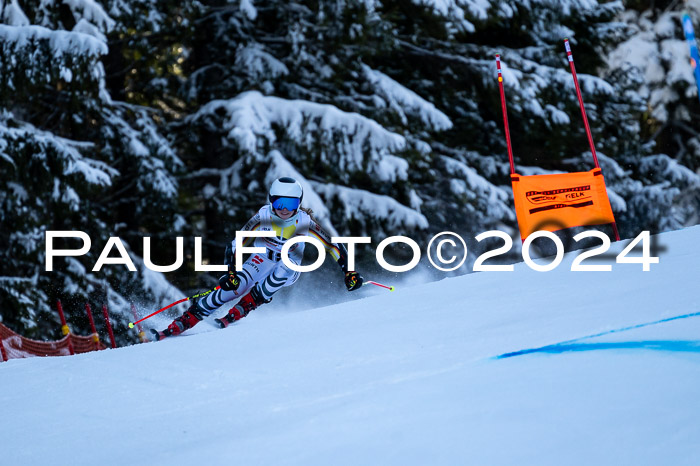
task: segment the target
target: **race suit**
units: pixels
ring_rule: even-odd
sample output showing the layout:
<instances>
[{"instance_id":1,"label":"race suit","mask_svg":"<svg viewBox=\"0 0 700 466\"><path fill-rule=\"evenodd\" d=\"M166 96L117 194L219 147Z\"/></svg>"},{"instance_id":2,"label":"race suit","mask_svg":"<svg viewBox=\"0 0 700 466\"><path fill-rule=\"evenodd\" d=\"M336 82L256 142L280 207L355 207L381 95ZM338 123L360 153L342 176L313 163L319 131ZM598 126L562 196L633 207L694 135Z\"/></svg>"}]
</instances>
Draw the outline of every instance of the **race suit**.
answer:
<instances>
[{"instance_id":1,"label":"race suit","mask_svg":"<svg viewBox=\"0 0 700 466\"><path fill-rule=\"evenodd\" d=\"M291 270L281 261L281 250L285 243L292 238L300 236L309 236L319 240L327 252L337 261L343 272L347 272L347 249L341 244L331 243L331 236L320 227L307 212L300 209L289 219L283 220L272 213L272 208L269 204L262 207L255 216L248 221L241 231L274 231L275 237L246 238L242 246L266 247L266 252L252 254L244 263L241 270L235 271L240 283L236 291L226 291L219 289L199 300L198 305L204 315L208 315L227 302L240 298L257 285L258 291L265 301L269 301L275 293L283 287L293 285L299 277L299 272ZM287 251L290 262L301 265L306 242L298 242ZM232 270L235 263L235 251L237 246L235 238L226 250L225 262Z\"/></svg>"}]
</instances>

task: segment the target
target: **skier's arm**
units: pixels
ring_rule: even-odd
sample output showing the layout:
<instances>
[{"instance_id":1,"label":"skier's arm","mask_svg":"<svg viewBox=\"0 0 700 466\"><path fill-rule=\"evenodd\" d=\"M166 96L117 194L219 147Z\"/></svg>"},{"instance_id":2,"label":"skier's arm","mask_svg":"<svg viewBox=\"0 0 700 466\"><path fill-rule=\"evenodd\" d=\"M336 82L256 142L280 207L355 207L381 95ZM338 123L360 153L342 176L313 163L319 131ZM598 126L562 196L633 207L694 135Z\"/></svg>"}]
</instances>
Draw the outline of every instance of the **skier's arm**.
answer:
<instances>
[{"instance_id":1,"label":"skier's arm","mask_svg":"<svg viewBox=\"0 0 700 466\"><path fill-rule=\"evenodd\" d=\"M235 267L235 251L237 246L235 237L226 247L225 254L224 263L229 267L229 271L233 271ZM259 229L261 223L260 214L256 213L244 226L240 231L255 231ZM244 239L243 245L244 247L249 245L256 239L252 237L249 237Z\"/></svg>"},{"instance_id":2,"label":"skier's arm","mask_svg":"<svg viewBox=\"0 0 700 466\"><path fill-rule=\"evenodd\" d=\"M309 236L319 240L323 245L327 253L331 255L341 268L344 273L348 272L347 267L347 251L344 245L331 242L331 236L315 222L311 219L309 227Z\"/></svg>"},{"instance_id":3,"label":"skier's arm","mask_svg":"<svg viewBox=\"0 0 700 466\"><path fill-rule=\"evenodd\" d=\"M354 290L362 286L363 279L358 272L348 270L348 254L344 245L340 243L332 243L330 235L311 219L309 230L309 235L319 240L323 245L327 253L331 255L337 262L344 274L346 287L350 291Z\"/></svg>"}]
</instances>

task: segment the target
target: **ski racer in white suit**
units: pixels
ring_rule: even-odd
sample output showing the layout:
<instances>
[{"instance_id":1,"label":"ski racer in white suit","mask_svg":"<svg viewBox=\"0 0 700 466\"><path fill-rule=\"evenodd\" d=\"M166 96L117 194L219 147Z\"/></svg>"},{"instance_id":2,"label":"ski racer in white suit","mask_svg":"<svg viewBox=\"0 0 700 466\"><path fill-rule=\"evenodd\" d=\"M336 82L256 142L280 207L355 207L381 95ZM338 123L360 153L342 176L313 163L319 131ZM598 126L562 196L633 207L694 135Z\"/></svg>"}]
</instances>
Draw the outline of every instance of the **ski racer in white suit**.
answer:
<instances>
[{"instance_id":1,"label":"ski racer in white suit","mask_svg":"<svg viewBox=\"0 0 700 466\"><path fill-rule=\"evenodd\" d=\"M216 320L222 328L244 317L251 311L263 304L268 303L276 292L283 287L292 285L299 278L299 273L288 268L281 259L281 250L285 243L293 237L302 236L310 236L320 241L326 250L337 262L345 275L346 288L351 292L362 286L363 278L355 271L349 271L347 267L347 252L343 244L331 243L331 237L301 207L303 192L301 185L294 179L285 177L275 180L270 189L269 200L245 226L242 231L275 231L275 237L246 238L242 246L265 247L266 252L253 254L247 259L240 270L235 271L235 251L237 246L235 238L226 249L225 262L230 271L219 279L220 288L196 301L183 315L176 319L162 332L152 331L159 339L167 336L179 334L195 325L206 316L226 303L241 298L238 302L224 317ZM303 257L305 242L298 242L289 249L288 256L291 262L300 266Z\"/></svg>"}]
</instances>

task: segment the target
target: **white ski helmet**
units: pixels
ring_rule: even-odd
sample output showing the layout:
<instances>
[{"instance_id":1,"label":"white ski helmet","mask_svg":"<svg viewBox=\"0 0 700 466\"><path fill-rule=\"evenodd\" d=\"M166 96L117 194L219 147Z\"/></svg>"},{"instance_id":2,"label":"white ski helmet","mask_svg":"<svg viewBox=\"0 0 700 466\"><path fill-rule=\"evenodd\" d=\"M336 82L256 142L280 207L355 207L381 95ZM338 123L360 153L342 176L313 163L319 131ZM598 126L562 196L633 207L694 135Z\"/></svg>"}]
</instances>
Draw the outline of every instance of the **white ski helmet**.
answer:
<instances>
[{"instance_id":1,"label":"white ski helmet","mask_svg":"<svg viewBox=\"0 0 700 466\"><path fill-rule=\"evenodd\" d=\"M303 196L303 190L301 184L294 179L289 177L283 177L274 181L269 192L269 201L273 209L277 209L281 210L285 208L290 211L294 211L298 209L301 203Z\"/></svg>"}]
</instances>

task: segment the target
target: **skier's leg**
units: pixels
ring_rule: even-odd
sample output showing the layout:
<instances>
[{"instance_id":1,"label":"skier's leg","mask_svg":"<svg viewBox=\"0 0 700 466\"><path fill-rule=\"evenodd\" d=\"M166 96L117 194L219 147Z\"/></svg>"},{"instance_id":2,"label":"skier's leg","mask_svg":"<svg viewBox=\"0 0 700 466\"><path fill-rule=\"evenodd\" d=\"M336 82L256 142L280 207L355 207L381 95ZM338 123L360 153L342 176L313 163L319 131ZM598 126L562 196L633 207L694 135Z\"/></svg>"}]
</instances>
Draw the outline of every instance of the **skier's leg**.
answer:
<instances>
[{"instance_id":1,"label":"skier's leg","mask_svg":"<svg viewBox=\"0 0 700 466\"><path fill-rule=\"evenodd\" d=\"M273 266L267 276L262 281L255 284L250 290L234 307L230 309L227 315L217 321L222 328L244 317L251 311L263 304L270 302L273 294L281 288L292 284L299 278L299 273L293 271L287 267L281 262L272 262Z\"/></svg>"},{"instance_id":2,"label":"skier's leg","mask_svg":"<svg viewBox=\"0 0 700 466\"><path fill-rule=\"evenodd\" d=\"M237 304L230 309L227 314L220 319L215 319L222 329L230 324L246 316L251 311L263 304L269 302L269 300L265 300L261 295L259 290L259 286L257 284L251 288L249 293L248 293L239 300Z\"/></svg>"},{"instance_id":3,"label":"skier's leg","mask_svg":"<svg viewBox=\"0 0 700 466\"><path fill-rule=\"evenodd\" d=\"M189 309L179 317L174 320L160 335L165 337L173 335L178 335L188 329L193 327L212 312L227 302L234 300L246 295L254 284L256 279L260 279L265 276L274 265L274 263L261 263L259 259L254 259L258 256L252 256L244 265L242 270L236 273L241 283L236 291L226 291L219 289L193 302ZM153 331L154 335L159 335L157 331Z\"/></svg>"},{"instance_id":4,"label":"skier's leg","mask_svg":"<svg viewBox=\"0 0 700 466\"><path fill-rule=\"evenodd\" d=\"M206 313L198 306L196 301L192 303L189 309L171 323L164 332L167 336L174 335L178 335L184 331L193 327L205 317L209 313Z\"/></svg>"},{"instance_id":5,"label":"skier's leg","mask_svg":"<svg viewBox=\"0 0 700 466\"><path fill-rule=\"evenodd\" d=\"M207 316L214 311L226 303L245 296L254 285L258 281L262 279L268 274L270 269L274 266L274 262L261 255L253 255L244 263L242 269L236 272L238 278L240 283L238 287L235 291L227 291L219 289L205 296L198 301L198 305L207 313L203 314Z\"/></svg>"},{"instance_id":6,"label":"skier's leg","mask_svg":"<svg viewBox=\"0 0 700 466\"><path fill-rule=\"evenodd\" d=\"M290 286L298 280L300 273L292 270L285 265L282 261L279 261L268 276L258 285L259 287L261 296L267 301L271 300L272 296L283 287Z\"/></svg>"},{"instance_id":7,"label":"skier's leg","mask_svg":"<svg viewBox=\"0 0 700 466\"><path fill-rule=\"evenodd\" d=\"M161 332L151 328L152 337L155 341L173 335L178 335L188 329L193 327L207 315L197 304L196 302L193 302L189 309L183 313L180 317L176 318L166 329Z\"/></svg>"}]
</instances>

